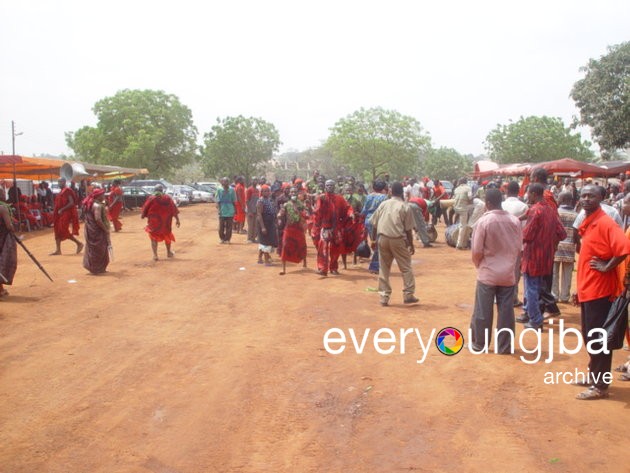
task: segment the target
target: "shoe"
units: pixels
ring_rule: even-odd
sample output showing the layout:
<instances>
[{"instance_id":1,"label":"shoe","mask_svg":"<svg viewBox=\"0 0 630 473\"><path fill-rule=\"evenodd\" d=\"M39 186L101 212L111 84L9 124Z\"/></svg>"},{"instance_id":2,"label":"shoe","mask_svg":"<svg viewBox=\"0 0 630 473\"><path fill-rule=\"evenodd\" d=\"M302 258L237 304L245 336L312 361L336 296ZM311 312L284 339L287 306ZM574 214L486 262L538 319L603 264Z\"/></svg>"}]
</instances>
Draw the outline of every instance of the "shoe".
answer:
<instances>
[{"instance_id":1,"label":"shoe","mask_svg":"<svg viewBox=\"0 0 630 473\"><path fill-rule=\"evenodd\" d=\"M555 313L548 312L544 312L543 315L543 319L547 319L555 317L558 317L562 314L559 312L553 312Z\"/></svg>"},{"instance_id":2,"label":"shoe","mask_svg":"<svg viewBox=\"0 0 630 473\"><path fill-rule=\"evenodd\" d=\"M404 304L411 304L419 302L419 299L414 296L412 296L404 299Z\"/></svg>"},{"instance_id":3,"label":"shoe","mask_svg":"<svg viewBox=\"0 0 630 473\"><path fill-rule=\"evenodd\" d=\"M331 270L330 273L332 275L340 275L340 273L336 270Z\"/></svg>"},{"instance_id":4,"label":"shoe","mask_svg":"<svg viewBox=\"0 0 630 473\"><path fill-rule=\"evenodd\" d=\"M435 246L430 243L427 243L422 245L424 246L422 247L427 248L431 248Z\"/></svg>"},{"instance_id":5,"label":"shoe","mask_svg":"<svg viewBox=\"0 0 630 473\"><path fill-rule=\"evenodd\" d=\"M327 276L327 272L323 271L318 269L317 271L318 275L325 277Z\"/></svg>"},{"instance_id":6,"label":"shoe","mask_svg":"<svg viewBox=\"0 0 630 473\"><path fill-rule=\"evenodd\" d=\"M523 306L523 302L518 300L514 303L514 307L519 307Z\"/></svg>"},{"instance_id":7,"label":"shoe","mask_svg":"<svg viewBox=\"0 0 630 473\"><path fill-rule=\"evenodd\" d=\"M525 328L538 330L542 329L543 325L542 323L538 324L533 323L533 322L530 321L524 324L524 326Z\"/></svg>"},{"instance_id":8,"label":"shoe","mask_svg":"<svg viewBox=\"0 0 630 473\"><path fill-rule=\"evenodd\" d=\"M529 316L525 313L522 313L522 314L518 316L515 318L516 322L523 323L528 323L530 319L529 320Z\"/></svg>"},{"instance_id":9,"label":"shoe","mask_svg":"<svg viewBox=\"0 0 630 473\"><path fill-rule=\"evenodd\" d=\"M389 305L389 301L384 299L381 299L380 302L381 306L385 307Z\"/></svg>"},{"instance_id":10,"label":"shoe","mask_svg":"<svg viewBox=\"0 0 630 473\"><path fill-rule=\"evenodd\" d=\"M630 381L630 373L622 373L618 379L621 381Z\"/></svg>"},{"instance_id":11,"label":"shoe","mask_svg":"<svg viewBox=\"0 0 630 473\"><path fill-rule=\"evenodd\" d=\"M575 381L571 383L569 383L573 386L586 387L590 387L592 386L589 382Z\"/></svg>"},{"instance_id":12,"label":"shoe","mask_svg":"<svg viewBox=\"0 0 630 473\"><path fill-rule=\"evenodd\" d=\"M576 396L576 399L581 400L595 400L608 398L609 396L607 389L602 389L592 386L587 390L582 392Z\"/></svg>"}]
</instances>

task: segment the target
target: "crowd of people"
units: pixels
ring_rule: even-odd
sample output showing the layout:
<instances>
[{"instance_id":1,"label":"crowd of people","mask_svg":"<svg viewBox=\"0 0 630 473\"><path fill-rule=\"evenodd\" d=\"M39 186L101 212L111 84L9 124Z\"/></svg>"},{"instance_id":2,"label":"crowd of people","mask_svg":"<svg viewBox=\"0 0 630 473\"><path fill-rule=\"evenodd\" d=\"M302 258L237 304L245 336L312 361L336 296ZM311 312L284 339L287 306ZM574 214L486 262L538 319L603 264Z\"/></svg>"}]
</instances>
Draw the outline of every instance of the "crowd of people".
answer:
<instances>
[{"instance_id":1,"label":"crowd of people","mask_svg":"<svg viewBox=\"0 0 630 473\"><path fill-rule=\"evenodd\" d=\"M478 351L488 344L493 321L493 307L497 304L497 330L508 329L514 332L515 322L523 323L527 329L542 330L545 319L561 316L558 304L568 303L573 296L581 304L582 330L588 344L590 329L602 327L614 298L626 292L630 284L630 266L625 261L630 252L630 180L621 179L621 186L603 187L585 180L580 190L571 180L549 183L546 171L538 167L522 182L460 179L451 196L439 180L408 178L390 183L387 177L373 181L370 192L352 176L328 179L316 171L308 181L295 177L288 182L267 182L265 177L253 178L247 186L244 177L222 178L215 196L219 220L218 233L220 243L229 245L234 233L247 235L247 242L257 245L257 264L273 266L277 257L282 265L281 276L287 273L287 262L307 266L307 239L311 241L317 253L316 269L319 276L340 275L340 263L347 270L347 255L369 261L368 271L377 275L380 304L388 307L393 292L389 281L393 260L397 262L403 278L403 304L418 304L411 262L416 240L429 249L437 236L435 226L443 217L448 242L458 250L470 250L478 276L471 324L472 349ZM52 255L61 255L61 242L71 240L80 254L85 249L83 266L94 275L105 272L111 257L110 231L121 231L122 192L119 181L114 181L108 192L99 187L86 188L83 199L63 178L59 180L60 192L53 201L44 185L34 198L14 193L7 203L0 193L0 295L7 294L3 284L11 285L17 264L14 233L17 228L14 211L23 203L36 201L54 231L56 248ZM149 220L145 228L149 237L154 260L159 261L158 244L164 242L168 259L174 257L172 220L180 225L178 207L159 184L142 208L141 217ZM601 399L609 395L603 374L611 371L612 354L590 354L589 372L593 375L578 399ZM510 351L508 334L500 333L495 348L500 354ZM579 252L576 295L572 295L571 284L576 258ZM78 239L80 220L84 223L85 244ZM522 302L519 298L519 282L523 280ZM521 315L515 316L515 307L523 307ZM630 373L624 373L622 380L630 378Z\"/></svg>"}]
</instances>

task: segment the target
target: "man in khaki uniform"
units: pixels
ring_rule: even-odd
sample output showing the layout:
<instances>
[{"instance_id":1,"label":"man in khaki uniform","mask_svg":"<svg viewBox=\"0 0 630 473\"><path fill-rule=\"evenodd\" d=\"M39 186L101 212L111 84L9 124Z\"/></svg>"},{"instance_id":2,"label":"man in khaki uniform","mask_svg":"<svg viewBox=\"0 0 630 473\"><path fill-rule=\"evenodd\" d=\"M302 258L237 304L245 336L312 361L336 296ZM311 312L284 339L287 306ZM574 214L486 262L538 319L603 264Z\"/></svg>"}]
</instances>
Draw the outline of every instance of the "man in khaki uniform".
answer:
<instances>
[{"instance_id":1,"label":"man in khaki uniform","mask_svg":"<svg viewBox=\"0 0 630 473\"><path fill-rule=\"evenodd\" d=\"M403 185L399 182L394 182L391 187L392 197L380 204L370 220L372 227L372 240L377 241L379 253L379 286L380 302L383 307L388 305L392 290L389 280L392 262L395 259L401 271L403 279L403 303L408 304L416 303L420 300L414 296L415 288L415 280L411 266L411 257L414 253L412 231L415 224L412 211L403 199Z\"/></svg>"}]
</instances>

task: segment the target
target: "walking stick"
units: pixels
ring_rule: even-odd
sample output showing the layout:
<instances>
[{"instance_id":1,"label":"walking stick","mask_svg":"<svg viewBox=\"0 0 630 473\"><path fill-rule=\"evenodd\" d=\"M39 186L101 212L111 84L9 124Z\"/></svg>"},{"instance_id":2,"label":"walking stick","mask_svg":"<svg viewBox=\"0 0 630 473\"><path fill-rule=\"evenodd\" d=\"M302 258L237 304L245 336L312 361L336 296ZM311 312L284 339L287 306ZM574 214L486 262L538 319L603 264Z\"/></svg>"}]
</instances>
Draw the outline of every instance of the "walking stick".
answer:
<instances>
[{"instance_id":1,"label":"walking stick","mask_svg":"<svg viewBox=\"0 0 630 473\"><path fill-rule=\"evenodd\" d=\"M3 283L8 284L8 281L5 276L1 273L0 274L0 279L2 279Z\"/></svg>"},{"instance_id":2,"label":"walking stick","mask_svg":"<svg viewBox=\"0 0 630 473\"><path fill-rule=\"evenodd\" d=\"M31 252L27 249L23 242L12 233L13 236L15 240L24 250L31 259L44 274L52 283L54 281L53 280L44 268Z\"/></svg>"}]
</instances>

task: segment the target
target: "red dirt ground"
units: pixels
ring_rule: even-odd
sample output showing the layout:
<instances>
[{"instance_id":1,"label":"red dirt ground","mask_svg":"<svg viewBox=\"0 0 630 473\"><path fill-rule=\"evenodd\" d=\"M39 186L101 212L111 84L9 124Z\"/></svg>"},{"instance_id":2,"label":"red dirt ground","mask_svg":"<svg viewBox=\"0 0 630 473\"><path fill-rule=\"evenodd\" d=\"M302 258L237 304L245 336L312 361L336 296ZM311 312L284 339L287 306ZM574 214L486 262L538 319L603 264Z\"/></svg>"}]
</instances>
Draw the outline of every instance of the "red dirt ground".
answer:
<instances>
[{"instance_id":1,"label":"red dirt ground","mask_svg":"<svg viewBox=\"0 0 630 473\"><path fill-rule=\"evenodd\" d=\"M62 243L63 256L47 256L55 248L51 229L27 234L24 241L56 280L50 284L20 249L18 273L9 297L0 302L0 472L119 472L186 473L209 472L337 472L464 471L529 472L628 471L630 383L614 382L609 400L590 402L573 400L580 387L544 384L545 371L586 371L587 354L559 355L551 363L525 364L516 355L473 355L465 350L450 358L439 353L433 342L426 360L420 365L418 344L409 336L407 354L378 355L369 338L363 355L355 354L350 341L344 353L335 357L324 350L323 335L331 326L347 330L418 328L426 340L432 329L453 326L467 333L474 296L475 275L469 252L458 252L445 245L442 226L436 249L418 248L413 259L420 305L402 306L401 279L396 272L391 307L381 308L374 289L378 283L362 263L326 280L315 275L313 248L309 248L309 269L289 264L287 276L279 276L280 268L256 265L256 247L245 243L245 235L235 235L231 246L218 244L216 208L210 204L182 208L182 227L176 231L175 259L152 262L149 242L137 212L125 213L123 233L112 235L116 259L105 276L91 276L84 270L71 242ZM561 306L567 326L579 326L579 310L573 306ZM617 351L612 366L622 364L629 352Z\"/></svg>"}]
</instances>

